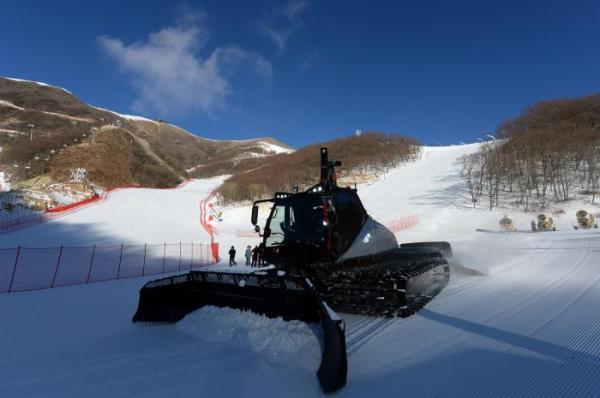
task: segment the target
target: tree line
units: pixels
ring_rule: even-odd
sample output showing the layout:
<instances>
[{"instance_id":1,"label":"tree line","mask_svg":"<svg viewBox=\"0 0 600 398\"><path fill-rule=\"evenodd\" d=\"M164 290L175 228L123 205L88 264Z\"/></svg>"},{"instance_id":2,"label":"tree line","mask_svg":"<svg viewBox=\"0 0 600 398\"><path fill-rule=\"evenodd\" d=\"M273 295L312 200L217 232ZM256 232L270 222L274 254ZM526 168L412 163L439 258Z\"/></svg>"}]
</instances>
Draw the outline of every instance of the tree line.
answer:
<instances>
[{"instance_id":1,"label":"tree line","mask_svg":"<svg viewBox=\"0 0 600 398\"><path fill-rule=\"evenodd\" d=\"M552 202L563 202L572 199L576 193L590 196L593 205L600 193L600 94L573 99L563 99L541 102L527 109L520 116L502 123L498 130L499 139L482 144L477 152L459 158L460 176L467 185L470 198L475 208L480 202L490 209L500 206L509 205L528 211L546 208Z\"/></svg>"},{"instance_id":2,"label":"tree line","mask_svg":"<svg viewBox=\"0 0 600 398\"><path fill-rule=\"evenodd\" d=\"M295 187L304 190L318 182L320 170L320 146L328 146L330 159L342 160L342 167L337 171L343 176L350 171L377 172L396 166L403 162L413 160L419 157L421 148L420 143L414 139L406 136L395 134L387 134L380 132L367 132L360 134L337 139L324 143L306 146L290 154L283 154L270 157L263 161L260 166L235 174L218 189L225 204L246 201L250 201L271 196L276 192L289 192Z\"/></svg>"}]
</instances>

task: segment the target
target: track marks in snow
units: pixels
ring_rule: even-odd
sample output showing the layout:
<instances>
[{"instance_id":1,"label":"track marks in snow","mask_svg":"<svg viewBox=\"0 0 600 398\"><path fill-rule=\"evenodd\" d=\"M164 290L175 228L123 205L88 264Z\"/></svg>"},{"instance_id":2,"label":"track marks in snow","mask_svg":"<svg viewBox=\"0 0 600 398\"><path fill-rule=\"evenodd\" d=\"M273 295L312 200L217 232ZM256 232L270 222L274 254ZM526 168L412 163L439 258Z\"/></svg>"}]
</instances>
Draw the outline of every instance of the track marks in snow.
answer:
<instances>
[{"instance_id":1,"label":"track marks in snow","mask_svg":"<svg viewBox=\"0 0 600 398\"><path fill-rule=\"evenodd\" d=\"M393 387L392 379L402 384L406 395L433 396L597 396L600 392L600 329L600 276L593 248L599 244L593 236L567 239L559 234L548 234L507 242L513 247L510 262L492 269L490 275L481 277L453 275L449 285L431 303L415 316L392 324L372 338L360 339L360 335L369 332L364 320L349 319L348 338L351 353L349 379L354 381L345 392L351 395L382 396ZM435 381L423 383L418 375L424 372L435 375Z\"/></svg>"},{"instance_id":2,"label":"track marks in snow","mask_svg":"<svg viewBox=\"0 0 600 398\"><path fill-rule=\"evenodd\" d=\"M386 330L397 319L389 318L365 318L365 320L361 320L358 324L354 325L352 329L346 333L346 347L348 356L351 356L362 347L370 340L375 338Z\"/></svg>"}]
</instances>

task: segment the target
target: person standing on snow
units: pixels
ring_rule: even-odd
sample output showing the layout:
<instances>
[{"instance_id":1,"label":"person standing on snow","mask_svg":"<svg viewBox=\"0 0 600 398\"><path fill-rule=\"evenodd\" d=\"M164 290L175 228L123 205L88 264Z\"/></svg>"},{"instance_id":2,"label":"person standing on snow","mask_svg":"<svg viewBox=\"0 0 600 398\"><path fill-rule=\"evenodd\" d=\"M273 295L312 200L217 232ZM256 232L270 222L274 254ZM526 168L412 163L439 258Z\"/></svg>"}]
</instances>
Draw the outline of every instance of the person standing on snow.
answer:
<instances>
[{"instance_id":1,"label":"person standing on snow","mask_svg":"<svg viewBox=\"0 0 600 398\"><path fill-rule=\"evenodd\" d=\"M255 245L255 246L252 250L252 262L251 266L253 267L257 267L258 266L257 264L259 252L259 249L257 245Z\"/></svg>"},{"instance_id":2,"label":"person standing on snow","mask_svg":"<svg viewBox=\"0 0 600 398\"><path fill-rule=\"evenodd\" d=\"M261 242L259 246L258 253L258 263L259 267L265 265L264 254L265 246L264 242Z\"/></svg>"},{"instance_id":3,"label":"person standing on snow","mask_svg":"<svg viewBox=\"0 0 600 398\"><path fill-rule=\"evenodd\" d=\"M250 245L248 245L245 251L246 265L246 266L250 266L251 264L252 250Z\"/></svg>"},{"instance_id":4,"label":"person standing on snow","mask_svg":"<svg viewBox=\"0 0 600 398\"><path fill-rule=\"evenodd\" d=\"M228 253L229 253L229 261L230 267L237 264L235 261L235 257L236 251L234 247L235 246L231 246L231 247Z\"/></svg>"}]
</instances>

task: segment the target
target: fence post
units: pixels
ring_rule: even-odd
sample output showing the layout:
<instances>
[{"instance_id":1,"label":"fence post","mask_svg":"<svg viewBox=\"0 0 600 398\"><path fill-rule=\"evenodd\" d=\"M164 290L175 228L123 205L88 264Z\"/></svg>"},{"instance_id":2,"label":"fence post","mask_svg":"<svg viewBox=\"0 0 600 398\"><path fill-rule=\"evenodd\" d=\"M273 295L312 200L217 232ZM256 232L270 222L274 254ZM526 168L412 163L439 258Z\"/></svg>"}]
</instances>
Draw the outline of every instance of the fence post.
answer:
<instances>
[{"instance_id":1,"label":"fence post","mask_svg":"<svg viewBox=\"0 0 600 398\"><path fill-rule=\"evenodd\" d=\"M179 258L178 271L181 271L182 255L182 245L181 241L179 247L180 251L179 249L180 254Z\"/></svg>"},{"instance_id":2,"label":"fence post","mask_svg":"<svg viewBox=\"0 0 600 398\"><path fill-rule=\"evenodd\" d=\"M145 243L144 248L144 254L143 263L142 276L146 275L145 274L146 257L147 247L147 243Z\"/></svg>"},{"instance_id":3,"label":"fence post","mask_svg":"<svg viewBox=\"0 0 600 398\"><path fill-rule=\"evenodd\" d=\"M163 248L163 260L162 273L165 273L166 254L166 243L165 241Z\"/></svg>"},{"instance_id":4,"label":"fence post","mask_svg":"<svg viewBox=\"0 0 600 398\"><path fill-rule=\"evenodd\" d=\"M194 245L192 241L191 246L191 254L190 267L190 271L193 267L193 259L194 249Z\"/></svg>"},{"instance_id":5,"label":"fence post","mask_svg":"<svg viewBox=\"0 0 600 398\"><path fill-rule=\"evenodd\" d=\"M63 249L63 246L61 245L59 253L58 260L56 266L55 271L52 282L50 288L53 288L55 283L56 278L58 273L59 266L61 261Z\"/></svg>"},{"instance_id":6,"label":"fence post","mask_svg":"<svg viewBox=\"0 0 600 398\"><path fill-rule=\"evenodd\" d=\"M118 266L117 279L119 279L120 275L120 270L122 261L123 249L124 246L122 242L121 247L119 261Z\"/></svg>"},{"instance_id":7,"label":"fence post","mask_svg":"<svg viewBox=\"0 0 600 398\"><path fill-rule=\"evenodd\" d=\"M94 243L91 256L89 269L86 281L86 283L89 283L90 278L95 254L96 245Z\"/></svg>"},{"instance_id":8,"label":"fence post","mask_svg":"<svg viewBox=\"0 0 600 398\"><path fill-rule=\"evenodd\" d=\"M17 251L14 264L13 271L9 288L8 292L11 292L15 276L19 257L20 255L20 248L21 250L20 244L17 249Z\"/></svg>"}]
</instances>

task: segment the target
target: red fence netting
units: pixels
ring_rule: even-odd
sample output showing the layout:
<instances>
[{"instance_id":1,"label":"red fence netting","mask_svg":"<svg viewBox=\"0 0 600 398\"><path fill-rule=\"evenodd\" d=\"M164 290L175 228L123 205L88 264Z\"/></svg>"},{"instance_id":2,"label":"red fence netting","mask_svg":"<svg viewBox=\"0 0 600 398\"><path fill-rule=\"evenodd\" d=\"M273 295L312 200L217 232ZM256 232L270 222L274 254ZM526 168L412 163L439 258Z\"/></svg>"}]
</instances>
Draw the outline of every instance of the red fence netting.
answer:
<instances>
[{"instance_id":1,"label":"red fence netting","mask_svg":"<svg viewBox=\"0 0 600 398\"><path fill-rule=\"evenodd\" d=\"M411 228L419 224L420 220L418 214L414 214L407 216L388 222L386 226L389 230L395 233Z\"/></svg>"}]
</instances>

